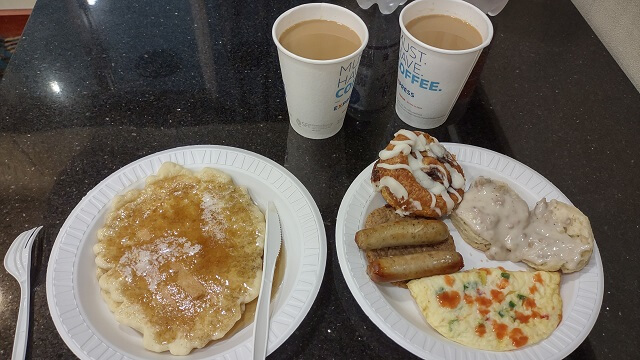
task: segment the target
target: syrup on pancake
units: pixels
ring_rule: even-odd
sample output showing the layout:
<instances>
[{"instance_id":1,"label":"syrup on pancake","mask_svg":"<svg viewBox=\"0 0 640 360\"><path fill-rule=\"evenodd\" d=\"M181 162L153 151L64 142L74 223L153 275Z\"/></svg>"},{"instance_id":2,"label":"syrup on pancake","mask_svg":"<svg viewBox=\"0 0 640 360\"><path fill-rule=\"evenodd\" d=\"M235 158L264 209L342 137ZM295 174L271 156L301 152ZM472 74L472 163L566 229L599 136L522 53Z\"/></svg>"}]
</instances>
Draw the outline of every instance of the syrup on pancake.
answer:
<instances>
[{"instance_id":1,"label":"syrup on pancake","mask_svg":"<svg viewBox=\"0 0 640 360\"><path fill-rule=\"evenodd\" d=\"M240 318L245 304L257 298L261 273L265 223L262 213L252 202L246 190L233 184L229 176L217 170L207 169L194 173L173 163L165 163L156 176L149 177L144 189L131 191L114 200L113 208L98 236L99 241L94 248L102 294L118 321L143 333L145 348L155 351L170 350L172 354L185 354L225 335Z\"/></svg>"}]
</instances>

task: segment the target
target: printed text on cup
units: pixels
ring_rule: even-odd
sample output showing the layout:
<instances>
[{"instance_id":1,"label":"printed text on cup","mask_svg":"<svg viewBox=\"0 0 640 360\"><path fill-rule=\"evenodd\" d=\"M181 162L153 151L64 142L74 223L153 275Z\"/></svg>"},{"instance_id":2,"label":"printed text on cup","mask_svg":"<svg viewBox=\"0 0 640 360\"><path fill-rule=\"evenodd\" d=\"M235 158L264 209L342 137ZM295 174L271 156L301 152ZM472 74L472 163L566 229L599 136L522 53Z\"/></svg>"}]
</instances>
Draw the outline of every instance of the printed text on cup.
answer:
<instances>
[{"instance_id":1,"label":"printed text on cup","mask_svg":"<svg viewBox=\"0 0 640 360\"><path fill-rule=\"evenodd\" d=\"M438 92L442 91L439 81L435 81L424 77L423 72L427 65L423 61L423 57L427 57L424 52L407 42L404 34L401 34L401 45L399 67L399 73L400 73L398 81L401 88L408 96L415 97L415 93L407 88L403 83L403 81L409 82L412 84L417 84L422 89L429 91Z\"/></svg>"}]
</instances>

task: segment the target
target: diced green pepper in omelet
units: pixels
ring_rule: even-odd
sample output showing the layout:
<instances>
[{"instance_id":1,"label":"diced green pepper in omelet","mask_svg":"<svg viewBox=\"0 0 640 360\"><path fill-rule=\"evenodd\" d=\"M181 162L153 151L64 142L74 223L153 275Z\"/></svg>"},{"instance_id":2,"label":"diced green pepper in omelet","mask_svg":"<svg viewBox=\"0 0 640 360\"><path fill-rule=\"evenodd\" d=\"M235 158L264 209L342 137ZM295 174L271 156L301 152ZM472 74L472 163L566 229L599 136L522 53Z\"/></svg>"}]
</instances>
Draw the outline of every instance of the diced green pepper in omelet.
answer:
<instances>
[{"instance_id":1,"label":"diced green pepper in omelet","mask_svg":"<svg viewBox=\"0 0 640 360\"><path fill-rule=\"evenodd\" d=\"M555 330L562 318L562 302L559 292L560 274L555 272L535 271L508 271L502 268L482 268L448 275L434 276L410 281L407 285L412 295L428 323L445 337L464 345L479 349L498 351L511 350L536 343L546 338Z\"/></svg>"}]
</instances>

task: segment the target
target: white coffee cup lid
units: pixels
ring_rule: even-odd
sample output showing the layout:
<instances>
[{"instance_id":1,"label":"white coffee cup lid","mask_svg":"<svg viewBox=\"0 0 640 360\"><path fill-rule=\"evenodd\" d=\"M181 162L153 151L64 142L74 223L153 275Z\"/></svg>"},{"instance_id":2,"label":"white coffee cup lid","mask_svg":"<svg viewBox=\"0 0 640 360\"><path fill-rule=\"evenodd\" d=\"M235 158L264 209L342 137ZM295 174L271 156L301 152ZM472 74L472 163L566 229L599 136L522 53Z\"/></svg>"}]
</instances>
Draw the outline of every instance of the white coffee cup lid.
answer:
<instances>
[{"instance_id":1,"label":"white coffee cup lid","mask_svg":"<svg viewBox=\"0 0 640 360\"><path fill-rule=\"evenodd\" d=\"M395 11L398 6L405 4L407 0L356 0L362 9L368 9L374 4L378 3L378 7L381 13L385 14L389 14ZM493 16L497 15L507 4L508 0L464 0L474 5L487 14Z\"/></svg>"}]
</instances>

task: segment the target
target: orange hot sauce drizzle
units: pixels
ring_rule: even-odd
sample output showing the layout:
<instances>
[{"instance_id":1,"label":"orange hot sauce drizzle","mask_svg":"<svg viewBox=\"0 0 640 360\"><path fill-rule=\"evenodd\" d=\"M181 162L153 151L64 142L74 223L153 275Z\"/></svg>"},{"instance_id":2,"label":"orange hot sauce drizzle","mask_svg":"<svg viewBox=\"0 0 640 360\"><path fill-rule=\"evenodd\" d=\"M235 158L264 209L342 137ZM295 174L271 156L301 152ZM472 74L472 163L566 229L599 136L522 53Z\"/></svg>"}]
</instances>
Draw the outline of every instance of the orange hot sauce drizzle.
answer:
<instances>
[{"instance_id":1,"label":"orange hot sauce drizzle","mask_svg":"<svg viewBox=\"0 0 640 360\"><path fill-rule=\"evenodd\" d=\"M456 291L446 291L437 295L437 298L440 305L442 307L453 309L457 307L461 300L460 294Z\"/></svg>"},{"instance_id":2,"label":"orange hot sauce drizzle","mask_svg":"<svg viewBox=\"0 0 640 360\"><path fill-rule=\"evenodd\" d=\"M492 302L489 298L482 296L477 296L475 300L478 305L484 307L490 307L492 303Z\"/></svg>"},{"instance_id":3,"label":"orange hot sauce drizzle","mask_svg":"<svg viewBox=\"0 0 640 360\"><path fill-rule=\"evenodd\" d=\"M509 284L509 280L505 278L502 278L500 282L498 283L497 287L500 289L505 289Z\"/></svg>"},{"instance_id":4,"label":"orange hot sauce drizzle","mask_svg":"<svg viewBox=\"0 0 640 360\"><path fill-rule=\"evenodd\" d=\"M491 294L492 300L497 303L501 303L504 300L505 296L502 292L494 289L493 288L490 292Z\"/></svg>"},{"instance_id":5,"label":"orange hot sauce drizzle","mask_svg":"<svg viewBox=\"0 0 640 360\"><path fill-rule=\"evenodd\" d=\"M509 336L511 340L513 345L518 348L523 346L527 344L528 340L528 338L523 332L520 328L515 328L510 331Z\"/></svg>"},{"instance_id":6,"label":"orange hot sauce drizzle","mask_svg":"<svg viewBox=\"0 0 640 360\"><path fill-rule=\"evenodd\" d=\"M542 284L543 282L542 278L540 273L535 273L533 277L534 282L536 282Z\"/></svg>"},{"instance_id":7,"label":"orange hot sauce drizzle","mask_svg":"<svg viewBox=\"0 0 640 360\"><path fill-rule=\"evenodd\" d=\"M532 315L525 315L525 314L518 311L515 311L515 315L517 320L524 324L528 323Z\"/></svg>"},{"instance_id":8,"label":"orange hot sauce drizzle","mask_svg":"<svg viewBox=\"0 0 640 360\"><path fill-rule=\"evenodd\" d=\"M464 294L464 297L463 297L466 304L473 304L473 300L472 296L468 295L469 294Z\"/></svg>"},{"instance_id":9,"label":"orange hot sauce drizzle","mask_svg":"<svg viewBox=\"0 0 640 360\"><path fill-rule=\"evenodd\" d=\"M533 309L537 307L537 305L534 299L530 298L526 298L524 301L524 306L529 309Z\"/></svg>"},{"instance_id":10,"label":"orange hot sauce drizzle","mask_svg":"<svg viewBox=\"0 0 640 360\"><path fill-rule=\"evenodd\" d=\"M476 326L475 330L476 334L480 337L483 337L486 333L486 328L484 324L480 324Z\"/></svg>"},{"instance_id":11,"label":"orange hot sauce drizzle","mask_svg":"<svg viewBox=\"0 0 640 360\"><path fill-rule=\"evenodd\" d=\"M453 287L455 280L452 276L448 275L445 275L444 278L445 284L449 286L449 287Z\"/></svg>"},{"instance_id":12,"label":"orange hot sauce drizzle","mask_svg":"<svg viewBox=\"0 0 640 360\"><path fill-rule=\"evenodd\" d=\"M496 321L492 323L493 330L499 340L501 340L505 337L507 333L508 327L506 324L500 323Z\"/></svg>"},{"instance_id":13,"label":"orange hot sauce drizzle","mask_svg":"<svg viewBox=\"0 0 640 360\"><path fill-rule=\"evenodd\" d=\"M541 314L538 312L534 310L532 310L532 314L530 315L534 318L543 319L549 319L549 315L547 314Z\"/></svg>"}]
</instances>

